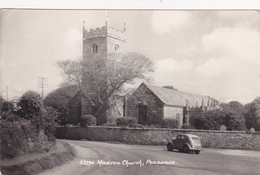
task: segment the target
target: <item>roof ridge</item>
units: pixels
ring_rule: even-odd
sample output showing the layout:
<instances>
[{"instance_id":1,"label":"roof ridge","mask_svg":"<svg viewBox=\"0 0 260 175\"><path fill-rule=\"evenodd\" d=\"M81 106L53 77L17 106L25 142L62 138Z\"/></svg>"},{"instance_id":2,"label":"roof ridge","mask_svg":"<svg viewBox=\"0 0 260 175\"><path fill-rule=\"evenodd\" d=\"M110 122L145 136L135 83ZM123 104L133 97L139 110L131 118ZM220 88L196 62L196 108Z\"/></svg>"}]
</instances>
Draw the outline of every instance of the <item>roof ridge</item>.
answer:
<instances>
[{"instance_id":1,"label":"roof ridge","mask_svg":"<svg viewBox=\"0 0 260 175\"><path fill-rule=\"evenodd\" d=\"M204 103L209 100L213 100L213 98L212 98L207 95L202 95L191 93L186 92L184 91L180 91L175 89L171 89L162 87L159 87L154 85L143 83L143 85L147 87L151 92L161 100L164 104L169 105L180 106L184 106L187 104L187 100L188 100L190 105L192 106L196 106L204 101Z\"/></svg>"},{"instance_id":2,"label":"roof ridge","mask_svg":"<svg viewBox=\"0 0 260 175\"><path fill-rule=\"evenodd\" d=\"M144 84L148 87L150 86L151 87L159 88L160 89L172 91L172 90L177 91L181 93L185 93L186 94L199 96L204 97L208 97L212 99L213 98L208 95L204 95L196 94L184 91L181 91L177 89L170 89L166 88L153 85L149 84L143 83Z\"/></svg>"}]
</instances>

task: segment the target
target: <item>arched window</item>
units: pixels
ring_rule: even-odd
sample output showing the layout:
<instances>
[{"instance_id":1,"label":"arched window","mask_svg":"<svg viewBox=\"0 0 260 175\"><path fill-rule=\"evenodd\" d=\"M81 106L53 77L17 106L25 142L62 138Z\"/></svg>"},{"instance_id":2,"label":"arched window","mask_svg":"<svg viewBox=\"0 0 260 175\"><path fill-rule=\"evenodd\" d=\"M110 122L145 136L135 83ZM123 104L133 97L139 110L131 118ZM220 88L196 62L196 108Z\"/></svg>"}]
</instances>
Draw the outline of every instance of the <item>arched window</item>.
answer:
<instances>
[{"instance_id":1,"label":"arched window","mask_svg":"<svg viewBox=\"0 0 260 175\"><path fill-rule=\"evenodd\" d=\"M115 51L118 51L119 49L119 45L117 43L115 46Z\"/></svg>"},{"instance_id":2,"label":"arched window","mask_svg":"<svg viewBox=\"0 0 260 175\"><path fill-rule=\"evenodd\" d=\"M94 54L98 52L98 48L97 44L94 43L92 46L92 53Z\"/></svg>"},{"instance_id":3,"label":"arched window","mask_svg":"<svg viewBox=\"0 0 260 175\"><path fill-rule=\"evenodd\" d=\"M180 114L178 112L176 115L176 118L179 122L180 120Z\"/></svg>"}]
</instances>

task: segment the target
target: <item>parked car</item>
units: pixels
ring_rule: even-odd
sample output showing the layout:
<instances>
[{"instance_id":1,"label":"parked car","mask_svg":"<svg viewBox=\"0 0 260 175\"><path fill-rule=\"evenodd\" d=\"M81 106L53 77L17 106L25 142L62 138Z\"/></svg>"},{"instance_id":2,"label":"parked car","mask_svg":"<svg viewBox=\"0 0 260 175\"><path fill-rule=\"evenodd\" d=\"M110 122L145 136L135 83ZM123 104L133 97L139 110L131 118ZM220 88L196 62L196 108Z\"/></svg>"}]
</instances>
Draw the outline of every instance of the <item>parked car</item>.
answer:
<instances>
[{"instance_id":1,"label":"parked car","mask_svg":"<svg viewBox=\"0 0 260 175\"><path fill-rule=\"evenodd\" d=\"M182 152L189 153L187 152L193 151L197 154L199 154L202 149L200 138L198 136L190 134L181 134L177 136L176 139L174 137L172 140L168 142L167 147L168 151L173 151L173 149L176 149Z\"/></svg>"}]
</instances>

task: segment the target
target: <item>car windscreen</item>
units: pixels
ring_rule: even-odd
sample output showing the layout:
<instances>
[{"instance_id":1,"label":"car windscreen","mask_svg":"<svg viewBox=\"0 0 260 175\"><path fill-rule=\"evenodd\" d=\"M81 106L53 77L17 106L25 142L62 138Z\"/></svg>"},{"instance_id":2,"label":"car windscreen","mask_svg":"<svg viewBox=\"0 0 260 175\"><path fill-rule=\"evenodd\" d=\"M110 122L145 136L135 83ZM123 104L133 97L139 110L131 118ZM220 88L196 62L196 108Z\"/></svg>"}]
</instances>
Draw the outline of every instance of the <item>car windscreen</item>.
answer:
<instances>
[{"instance_id":1,"label":"car windscreen","mask_svg":"<svg viewBox=\"0 0 260 175\"><path fill-rule=\"evenodd\" d=\"M200 139L197 137L192 137L192 140L194 144L200 144Z\"/></svg>"}]
</instances>

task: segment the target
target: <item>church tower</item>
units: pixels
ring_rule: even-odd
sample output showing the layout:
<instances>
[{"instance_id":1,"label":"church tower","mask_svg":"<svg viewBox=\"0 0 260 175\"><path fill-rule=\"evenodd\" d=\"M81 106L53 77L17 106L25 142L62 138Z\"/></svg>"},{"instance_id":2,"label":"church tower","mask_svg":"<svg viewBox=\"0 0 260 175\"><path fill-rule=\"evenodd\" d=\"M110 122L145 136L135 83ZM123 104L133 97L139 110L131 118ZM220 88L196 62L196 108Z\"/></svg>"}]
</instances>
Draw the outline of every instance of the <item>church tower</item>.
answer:
<instances>
[{"instance_id":1,"label":"church tower","mask_svg":"<svg viewBox=\"0 0 260 175\"><path fill-rule=\"evenodd\" d=\"M100 28L85 30L85 28L83 28L83 59L95 59L95 57L102 57L106 58L108 53L110 53L123 52L125 48L126 42L125 30L125 26L124 25L124 30L122 31L112 28L108 26L108 22L106 22L106 25Z\"/></svg>"},{"instance_id":2,"label":"church tower","mask_svg":"<svg viewBox=\"0 0 260 175\"><path fill-rule=\"evenodd\" d=\"M87 30L86 31L83 25L83 61L90 61L94 59L108 59L108 54L113 53L120 53L124 52L126 44L125 26L124 24L124 29L121 31L113 28L108 25L107 21L104 27L99 28ZM93 107L94 109L93 103L89 100L95 95L96 89L96 88L93 83L88 77L89 76L84 76L83 79L83 83L86 88L89 99L83 98L81 100L81 116L86 114L90 114L93 115ZM97 120L98 124L101 124L105 122L103 121L99 121L98 117Z\"/></svg>"}]
</instances>

